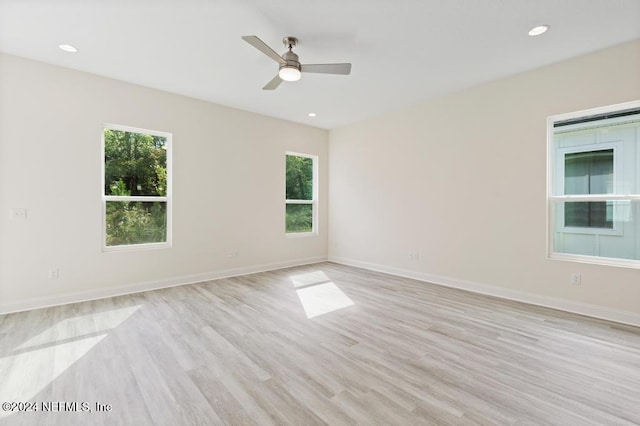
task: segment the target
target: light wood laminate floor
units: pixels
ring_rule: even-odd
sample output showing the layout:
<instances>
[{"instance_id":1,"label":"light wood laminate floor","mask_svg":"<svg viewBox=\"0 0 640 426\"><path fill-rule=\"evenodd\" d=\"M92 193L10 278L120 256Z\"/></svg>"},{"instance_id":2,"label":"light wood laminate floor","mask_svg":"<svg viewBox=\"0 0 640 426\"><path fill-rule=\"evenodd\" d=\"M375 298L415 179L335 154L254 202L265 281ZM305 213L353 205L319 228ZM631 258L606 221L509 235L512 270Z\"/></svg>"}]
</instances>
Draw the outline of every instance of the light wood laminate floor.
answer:
<instances>
[{"instance_id":1,"label":"light wood laminate floor","mask_svg":"<svg viewBox=\"0 0 640 426\"><path fill-rule=\"evenodd\" d=\"M640 424L640 329L330 263L323 263L101 300L0 316L0 402L35 403L38 412L0 412L0 423L12 425L147 425L217 424L252 425L287 424L295 425L470 424L499 425L617 425ZM110 411L97 412L95 403L112 405Z\"/></svg>"}]
</instances>

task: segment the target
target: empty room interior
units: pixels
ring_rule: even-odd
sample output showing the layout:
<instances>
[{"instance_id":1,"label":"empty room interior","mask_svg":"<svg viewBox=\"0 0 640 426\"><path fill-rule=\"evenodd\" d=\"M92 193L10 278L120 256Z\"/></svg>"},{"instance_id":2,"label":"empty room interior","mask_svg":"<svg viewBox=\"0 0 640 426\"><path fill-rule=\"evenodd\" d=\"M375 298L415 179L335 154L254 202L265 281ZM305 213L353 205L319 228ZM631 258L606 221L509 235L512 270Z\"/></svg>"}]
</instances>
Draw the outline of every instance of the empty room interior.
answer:
<instances>
[{"instance_id":1,"label":"empty room interior","mask_svg":"<svg viewBox=\"0 0 640 426\"><path fill-rule=\"evenodd\" d=\"M404 0L292 2L279 0L0 1L0 425L271 425L516 425L640 425L640 4L637 0L487 1Z\"/></svg>"}]
</instances>

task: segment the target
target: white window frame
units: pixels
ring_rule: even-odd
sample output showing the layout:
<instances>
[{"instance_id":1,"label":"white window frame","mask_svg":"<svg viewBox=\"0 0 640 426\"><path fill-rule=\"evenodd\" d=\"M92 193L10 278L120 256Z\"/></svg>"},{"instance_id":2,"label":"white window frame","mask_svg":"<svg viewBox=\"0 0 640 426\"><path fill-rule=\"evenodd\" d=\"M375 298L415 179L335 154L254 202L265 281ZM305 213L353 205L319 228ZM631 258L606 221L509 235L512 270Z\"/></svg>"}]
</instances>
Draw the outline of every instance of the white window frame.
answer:
<instances>
[{"instance_id":1,"label":"white window frame","mask_svg":"<svg viewBox=\"0 0 640 426\"><path fill-rule=\"evenodd\" d=\"M128 251L171 248L172 244L172 134L171 133L128 126L106 123L102 125L101 146L101 177L102 211L102 252ZM105 130L113 130L151 135L165 138L166 142L167 162L166 166L167 178L167 196L114 196L105 194L105 141L104 134ZM166 202L166 242L134 244L111 246L107 246L106 215L106 209L107 201L130 202Z\"/></svg>"},{"instance_id":2,"label":"white window frame","mask_svg":"<svg viewBox=\"0 0 640 426\"><path fill-rule=\"evenodd\" d=\"M318 157L317 155L288 151L284 155L285 165L284 169L285 185L285 217L284 232L286 237L291 238L314 236L318 235ZM287 156L295 156L312 159L313 164L312 173L312 200L292 200L286 199L286 160ZM312 230L308 232L287 232L286 227L286 206L290 204L308 204L312 205Z\"/></svg>"},{"instance_id":3,"label":"white window frame","mask_svg":"<svg viewBox=\"0 0 640 426\"><path fill-rule=\"evenodd\" d=\"M591 144L566 148L570 149L577 148L574 152L609 149L614 145L614 194L599 195L554 195L554 174L560 172L559 165L554 169L556 150L554 140L555 133L554 124L558 122L592 116L601 115L618 111L640 108L640 101L630 102L547 117L547 253L548 258L552 259L595 264L636 268L640 268L640 261L631 259L609 258L596 256L572 254L556 252L554 248L554 236L556 225L554 221L555 214L554 209L554 202L625 201L629 202L640 201L640 194L623 194L621 184L617 178L621 175L623 157L621 144L616 148L614 143ZM604 235L616 231L616 225L614 220L614 230L595 228L587 229L582 233L595 233ZM562 228L574 233L577 228L565 228L563 219ZM562 165L562 174L557 174L564 180L564 165ZM602 127L602 120L596 127ZM561 187L564 194L564 181ZM610 122L622 121L614 119Z\"/></svg>"}]
</instances>

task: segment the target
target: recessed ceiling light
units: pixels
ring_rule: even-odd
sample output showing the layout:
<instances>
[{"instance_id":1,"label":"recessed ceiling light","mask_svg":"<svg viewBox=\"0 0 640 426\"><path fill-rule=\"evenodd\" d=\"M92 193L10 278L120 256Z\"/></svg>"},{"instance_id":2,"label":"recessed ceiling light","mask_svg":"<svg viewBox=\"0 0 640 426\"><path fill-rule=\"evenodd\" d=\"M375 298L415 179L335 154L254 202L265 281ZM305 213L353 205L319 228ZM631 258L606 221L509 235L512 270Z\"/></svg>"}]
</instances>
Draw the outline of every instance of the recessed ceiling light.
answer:
<instances>
[{"instance_id":1,"label":"recessed ceiling light","mask_svg":"<svg viewBox=\"0 0 640 426\"><path fill-rule=\"evenodd\" d=\"M315 117L318 115L315 113L309 113L308 116L311 117Z\"/></svg>"},{"instance_id":2,"label":"recessed ceiling light","mask_svg":"<svg viewBox=\"0 0 640 426\"><path fill-rule=\"evenodd\" d=\"M66 52L74 53L78 52L78 49L75 47L71 45L66 44L62 44L58 47L62 50Z\"/></svg>"},{"instance_id":3,"label":"recessed ceiling light","mask_svg":"<svg viewBox=\"0 0 640 426\"><path fill-rule=\"evenodd\" d=\"M529 36L536 36L540 35L544 33L548 30L550 26L548 25L539 25L541 26L537 26L531 29L528 33Z\"/></svg>"}]
</instances>

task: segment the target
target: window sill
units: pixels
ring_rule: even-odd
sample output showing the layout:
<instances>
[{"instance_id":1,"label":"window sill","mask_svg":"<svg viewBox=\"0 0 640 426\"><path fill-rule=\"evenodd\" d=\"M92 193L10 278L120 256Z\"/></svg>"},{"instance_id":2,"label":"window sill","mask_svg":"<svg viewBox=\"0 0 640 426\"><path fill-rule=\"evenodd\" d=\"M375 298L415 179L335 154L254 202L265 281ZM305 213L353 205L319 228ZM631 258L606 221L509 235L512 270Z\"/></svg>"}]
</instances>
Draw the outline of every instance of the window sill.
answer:
<instances>
[{"instance_id":1,"label":"window sill","mask_svg":"<svg viewBox=\"0 0 640 426\"><path fill-rule=\"evenodd\" d=\"M318 235L316 231L313 231L309 232L299 232L285 233L285 237L288 238L298 238L311 237L315 237Z\"/></svg>"},{"instance_id":2,"label":"window sill","mask_svg":"<svg viewBox=\"0 0 640 426\"><path fill-rule=\"evenodd\" d=\"M558 253L550 253L547 257L551 260L567 261L595 265L603 266L626 267L624 268L640 269L640 260L627 259L611 258L595 256Z\"/></svg>"},{"instance_id":3,"label":"window sill","mask_svg":"<svg viewBox=\"0 0 640 426\"><path fill-rule=\"evenodd\" d=\"M172 247L171 243L166 242L162 243L155 243L137 244L127 245L107 246L103 246L102 252L106 253L121 252L142 251L163 249L167 249Z\"/></svg>"}]
</instances>

